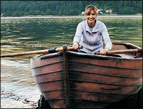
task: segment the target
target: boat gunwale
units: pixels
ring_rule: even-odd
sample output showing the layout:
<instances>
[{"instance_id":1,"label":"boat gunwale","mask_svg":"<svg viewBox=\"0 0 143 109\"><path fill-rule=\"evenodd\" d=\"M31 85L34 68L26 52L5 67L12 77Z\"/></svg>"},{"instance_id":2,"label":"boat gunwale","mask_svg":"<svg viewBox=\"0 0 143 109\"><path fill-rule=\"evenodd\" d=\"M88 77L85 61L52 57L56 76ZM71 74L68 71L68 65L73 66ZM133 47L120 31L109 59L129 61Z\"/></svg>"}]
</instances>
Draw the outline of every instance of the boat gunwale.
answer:
<instances>
[{"instance_id":1,"label":"boat gunwale","mask_svg":"<svg viewBox=\"0 0 143 109\"><path fill-rule=\"evenodd\" d=\"M142 60L143 58L142 56L138 58L133 57L135 58L127 58L114 56L110 55L112 56L108 55L100 55L94 54L80 53L73 50L74 51L65 51L68 53L72 55L82 56L89 57L93 57L101 59L115 59L130 60L134 60L134 61L138 60ZM42 61L42 59L51 58L57 56L62 56L63 52L61 51L59 51L57 52L44 54L33 57L36 58L40 58ZM115 45L123 45L127 47L129 47L129 46L135 49L140 49L142 48L131 43L121 42L112 42L114 46Z\"/></svg>"},{"instance_id":2,"label":"boat gunwale","mask_svg":"<svg viewBox=\"0 0 143 109\"><path fill-rule=\"evenodd\" d=\"M71 55L75 55L89 58L104 59L109 59L107 60L111 59L115 59L126 60L130 60L139 61L143 59L143 57L135 58L130 58L118 57L106 55L102 55L92 54L81 53L74 51L67 51L68 55L70 54ZM36 60L36 58L40 58L41 60L55 57L56 56L62 56L62 51L58 51L60 52L57 52L53 54L54 53L39 55L34 57Z\"/></svg>"},{"instance_id":3,"label":"boat gunwale","mask_svg":"<svg viewBox=\"0 0 143 109\"><path fill-rule=\"evenodd\" d=\"M73 51L68 51L66 52L72 55L82 56L85 57L83 56L90 58L88 57L99 59L109 59L107 60L112 59L128 60L132 60L136 61L141 60L143 59L142 57L138 58L130 58L118 57L106 55L102 55L92 54L81 53Z\"/></svg>"}]
</instances>

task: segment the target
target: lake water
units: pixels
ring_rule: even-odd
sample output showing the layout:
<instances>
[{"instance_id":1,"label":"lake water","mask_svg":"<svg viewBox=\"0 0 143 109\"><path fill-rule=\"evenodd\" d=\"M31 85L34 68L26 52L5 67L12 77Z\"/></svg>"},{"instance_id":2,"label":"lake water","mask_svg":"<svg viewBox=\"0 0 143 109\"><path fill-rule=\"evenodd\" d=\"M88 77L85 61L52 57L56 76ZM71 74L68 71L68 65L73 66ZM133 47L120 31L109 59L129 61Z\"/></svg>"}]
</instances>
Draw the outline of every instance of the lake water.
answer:
<instances>
[{"instance_id":1,"label":"lake water","mask_svg":"<svg viewBox=\"0 0 143 109\"><path fill-rule=\"evenodd\" d=\"M14 53L20 52L37 50L46 49L53 47L59 47L63 45L72 45L72 41L75 33L76 27L78 23L84 20L84 18L82 17L71 18L67 17L51 18L53 17L45 18L47 17L42 18L31 17L27 18L2 18L1 21L1 54ZM20 57L6 58L2 58L1 61L1 108L33 108L37 106L37 102L40 96L40 92L35 82L35 80L32 75L30 67L30 63L29 59L33 56L22 56ZM121 16L111 17L105 16L100 17L99 15L98 20L104 22L108 29L109 34L112 41L119 41L132 43L141 47L142 47L142 16L127 16L125 17Z\"/></svg>"}]
</instances>

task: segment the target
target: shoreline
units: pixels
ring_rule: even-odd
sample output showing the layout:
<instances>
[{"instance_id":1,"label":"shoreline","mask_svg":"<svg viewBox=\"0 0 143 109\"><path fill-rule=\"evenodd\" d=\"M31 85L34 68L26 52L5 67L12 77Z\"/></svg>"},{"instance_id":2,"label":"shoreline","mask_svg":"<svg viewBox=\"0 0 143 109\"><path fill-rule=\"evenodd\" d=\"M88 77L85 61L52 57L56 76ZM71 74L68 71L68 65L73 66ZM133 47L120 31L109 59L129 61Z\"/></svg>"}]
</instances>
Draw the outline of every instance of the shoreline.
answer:
<instances>
[{"instance_id":1,"label":"shoreline","mask_svg":"<svg viewBox=\"0 0 143 109\"><path fill-rule=\"evenodd\" d=\"M10 16L4 17L1 16L1 19L12 19L25 18L84 18L84 16L52 16L54 15L44 16L39 15L35 16L26 16L14 17ZM115 17L113 18L120 17L124 17L122 18L127 17L132 18L133 17L142 18L142 15L98 15L98 18L102 18L107 17L105 18Z\"/></svg>"}]
</instances>

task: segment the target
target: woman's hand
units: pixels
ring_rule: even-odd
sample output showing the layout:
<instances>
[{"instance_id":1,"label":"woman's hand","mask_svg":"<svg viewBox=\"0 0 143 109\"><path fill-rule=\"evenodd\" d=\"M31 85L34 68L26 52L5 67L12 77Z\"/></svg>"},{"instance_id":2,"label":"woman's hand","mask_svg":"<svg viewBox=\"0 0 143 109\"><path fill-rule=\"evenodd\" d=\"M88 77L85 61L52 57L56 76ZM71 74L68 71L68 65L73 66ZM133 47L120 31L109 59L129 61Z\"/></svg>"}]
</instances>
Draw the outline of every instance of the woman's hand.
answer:
<instances>
[{"instance_id":1,"label":"woman's hand","mask_svg":"<svg viewBox=\"0 0 143 109\"><path fill-rule=\"evenodd\" d=\"M76 51L79 47L79 46L78 42L74 42L73 45L73 46Z\"/></svg>"},{"instance_id":2,"label":"woman's hand","mask_svg":"<svg viewBox=\"0 0 143 109\"><path fill-rule=\"evenodd\" d=\"M108 49L106 47L105 49L101 49L100 52L101 55L105 55L107 53Z\"/></svg>"}]
</instances>

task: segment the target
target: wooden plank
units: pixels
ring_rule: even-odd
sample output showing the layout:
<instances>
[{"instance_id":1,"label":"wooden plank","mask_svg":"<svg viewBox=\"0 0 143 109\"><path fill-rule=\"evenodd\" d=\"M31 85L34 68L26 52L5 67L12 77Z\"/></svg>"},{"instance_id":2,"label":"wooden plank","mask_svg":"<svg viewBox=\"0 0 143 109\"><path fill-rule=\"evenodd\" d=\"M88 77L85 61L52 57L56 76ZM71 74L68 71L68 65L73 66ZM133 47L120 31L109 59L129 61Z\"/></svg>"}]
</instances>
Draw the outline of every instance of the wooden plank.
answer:
<instances>
[{"instance_id":1,"label":"wooden plank","mask_svg":"<svg viewBox=\"0 0 143 109\"><path fill-rule=\"evenodd\" d=\"M127 59L117 58L105 57L95 56L81 55L77 56L79 55L74 55L70 54L70 58L69 61L72 62L82 63L86 64L95 65L109 67L111 67L123 69L142 69L142 60L140 59Z\"/></svg>"},{"instance_id":2,"label":"wooden plank","mask_svg":"<svg viewBox=\"0 0 143 109\"><path fill-rule=\"evenodd\" d=\"M37 83L53 82L51 81L55 82L53 81L57 81L61 80L62 81L63 80L62 76L64 75L62 73L64 72L57 72L55 73L50 73L49 75L49 73L46 75L38 76L36 77Z\"/></svg>"},{"instance_id":3,"label":"wooden plank","mask_svg":"<svg viewBox=\"0 0 143 109\"><path fill-rule=\"evenodd\" d=\"M35 69L33 69L33 73L34 71L35 76L38 75L50 73L57 72L59 72L63 70L62 63L54 63L56 64L46 65L48 66L43 66L39 68Z\"/></svg>"},{"instance_id":4,"label":"wooden plank","mask_svg":"<svg viewBox=\"0 0 143 109\"><path fill-rule=\"evenodd\" d=\"M53 91L53 92L58 90L62 90L63 88L63 82L61 81L56 81L47 83L39 84L38 85L40 88L41 92L42 92L45 93L43 92Z\"/></svg>"},{"instance_id":5,"label":"wooden plank","mask_svg":"<svg viewBox=\"0 0 143 109\"><path fill-rule=\"evenodd\" d=\"M121 77L130 78L134 78L136 79L142 77L142 70L138 70L126 69L120 69L109 67L100 66L92 65L81 63L71 62L69 66L70 66L70 68L71 72L78 71L76 72L90 73L102 75L104 75L116 77Z\"/></svg>"},{"instance_id":6,"label":"wooden plank","mask_svg":"<svg viewBox=\"0 0 143 109\"><path fill-rule=\"evenodd\" d=\"M119 101L124 98L126 97L126 96L114 94L105 94L101 93L103 94L98 93L94 93L82 92L81 91L77 92L78 91L74 92L75 91L71 92L72 98L73 96L75 100L84 100L91 101L106 102L111 102L109 103L114 102L115 102Z\"/></svg>"},{"instance_id":7,"label":"wooden plank","mask_svg":"<svg viewBox=\"0 0 143 109\"><path fill-rule=\"evenodd\" d=\"M72 72L70 76L70 80L75 81L82 82L86 83L87 82L99 84L112 85L127 86L137 86L142 85L142 77L141 77L138 79L122 78L116 77L112 77L100 75L92 74L88 74L76 72Z\"/></svg>"},{"instance_id":8,"label":"wooden plank","mask_svg":"<svg viewBox=\"0 0 143 109\"><path fill-rule=\"evenodd\" d=\"M42 56L40 57L36 57L31 60L32 69L33 68L34 68L47 65L53 64L61 62L63 62L62 59L63 58L59 56L55 57L51 57L46 59L42 59L41 61ZM46 55L45 56L46 58Z\"/></svg>"},{"instance_id":9,"label":"wooden plank","mask_svg":"<svg viewBox=\"0 0 143 109\"><path fill-rule=\"evenodd\" d=\"M61 91L53 91L51 92L47 92L43 93L44 96L46 100L64 100L65 98L64 93Z\"/></svg>"},{"instance_id":10,"label":"wooden plank","mask_svg":"<svg viewBox=\"0 0 143 109\"><path fill-rule=\"evenodd\" d=\"M66 108L65 104L65 100L48 100L48 101L50 105L53 109L59 108L64 109Z\"/></svg>"},{"instance_id":11,"label":"wooden plank","mask_svg":"<svg viewBox=\"0 0 143 109\"><path fill-rule=\"evenodd\" d=\"M96 93L94 92L101 93L111 94L124 95L130 95L136 93L136 91L140 89L142 87L140 86L127 86L129 87L125 86L120 86L106 85L101 84L89 83L77 83L79 82L75 83L77 82L73 83L73 87L71 87L71 90L82 91L88 92L91 93L89 92L93 93L92 92Z\"/></svg>"}]
</instances>

